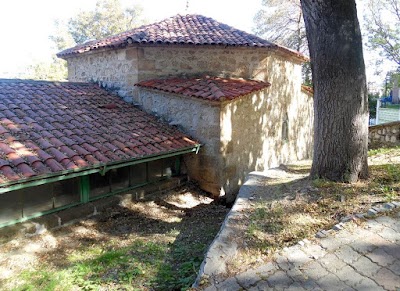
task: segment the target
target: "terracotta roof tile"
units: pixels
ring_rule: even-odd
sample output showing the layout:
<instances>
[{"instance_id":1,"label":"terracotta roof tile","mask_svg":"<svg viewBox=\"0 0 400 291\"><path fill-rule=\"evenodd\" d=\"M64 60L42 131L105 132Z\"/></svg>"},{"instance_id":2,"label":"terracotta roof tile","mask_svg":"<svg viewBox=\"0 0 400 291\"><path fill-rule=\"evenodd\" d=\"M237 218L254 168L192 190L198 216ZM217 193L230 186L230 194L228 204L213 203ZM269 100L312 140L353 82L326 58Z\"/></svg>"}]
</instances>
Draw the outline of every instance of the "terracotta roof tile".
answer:
<instances>
[{"instance_id":1,"label":"terracotta roof tile","mask_svg":"<svg viewBox=\"0 0 400 291\"><path fill-rule=\"evenodd\" d=\"M95 158L101 162L102 163L109 163L110 161L110 159L105 156L101 151L98 151L94 152L94 154Z\"/></svg>"},{"instance_id":2,"label":"terracotta roof tile","mask_svg":"<svg viewBox=\"0 0 400 291\"><path fill-rule=\"evenodd\" d=\"M0 117L0 142L0 185L23 181L46 174L56 174L70 170L83 170L89 167L100 167L109 163L121 162L143 157L147 155L164 154L170 153L173 149L156 144L163 142L158 136L164 136L168 139L180 139L180 145L177 149L193 148L199 144L174 128L162 123L152 116L136 108L96 85L84 83L67 83L15 80L0 80ZM112 103L116 106L102 106ZM148 146L143 146L144 141Z\"/></svg>"},{"instance_id":3,"label":"terracotta roof tile","mask_svg":"<svg viewBox=\"0 0 400 291\"><path fill-rule=\"evenodd\" d=\"M49 158L45 160L45 164L49 167L52 172L59 172L65 170L65 168L61 165L54 159L53 158Z\"/></svg>"},{"instance_id":4,"label":"terracotta roof tile","mask_svg":"<svg viewBox=\"0 0 400 291\"><path fill-rule=\"evenodd\" d=\"M186 90L180 90L177 94L189 97L194 97L206 100L217 101L221 101L232 100L251 93L257 91L261 90L271 85L265 82L252 80L233 79L214 77L203 77L201 78L193 78L189 79L185 78L159 79L150 80L139 82L136 86L164 91L176 94L176 88L184 89Z\"/></svg>"},{"instance_id":5,"label":"terracotta roof tile","mask_svg":"<svg viewBox=\"0 0 400 291\"><path fill-rule=\"evenodd\" d=\"M25 163L24 159L22 158L14 152L7 154L7 160L11 162L9 163L15 166L17 166L23 163Z\"/></svg>"},{"instance_id":6,"label":"terracotta roof tile","mask_svg":"<svg viewBox=\"0 0 400 291\"><path fill-rule=\"evenodd\" d=\"M29 164L34 164L35 162L42 161L35 155L32 154L30 155L25 156L25 157Z\"/></svg>"},{"instance_id":7,"label":"terracotta roof tile","mask_svg":"<svg viewBox=\"0 0 400 291\"><path fill-rule=\"evenodd\" d=\"M16 167L23 176L28 178L36 175L35 171L29 166L27 164L23 163L20 164Z\"/></svg>"},{"instance_id":8,"label":"terracotta roof tile","mask_svg":"<svg viewBox=\"0 0 400 291\"><path fill-rule=\"evenodd\" d=\"M5 160L0 158L0 169L4 166L9 166L10 164L8 160Z\"/></svg>"},{"instance_id":9,"label":"terracotta roof tile","mask_svg":"<svg viewBox=\"0 0 400 291\"><path fill-rule=\"evenodd\" d=\"M107 37L103 39L87 42L65 50L58 53L57 56L62 57L66 57L70 55L79 54L103 48L116 48L125 47L130 44L137 45L149 44L156 45L195 45L245 47L251 47L272 48L277 49L304 60L307 59L300 53L295 51L272 43L266 40L217 21L211 18L200 15L177 15L159 22L143 26L115 35ZM106 107L113 102L102 105Z\"/></svg>"},{"instance_id":10,"label":"terracotta roof tile","mask_svg":"<svg viewBox=\"0 0 400 291\"><path fill-rule=\"evenodd\" d=\"M80 156L76 156L71 159L80 167L84 166L83 165L87 166L87 164ZM91 164L96 164L100 163L100 161L93 157L94 156L90 154L83 157Z\"/></svg>"},{"instance_id":11,"label":"terracotta roof tile","mask_svg":"<svg viewBox=\"0 0 400 291\"><path fill-rule=\"evenodd\" d=\"M33 170L39 174L39 175L46 174L47 174L51 172L48 167L47 167L40 161L33 161L35 162L31 162L30 164Z\"/></svg>"},{"instance_id":12,"label":"terracotta roof tile","mask_svg":"<svg viewBox=\"0 0 400 291\"><path fill-rule=\"evenodd\" d=\"M0 173L4 176L6 180L11 181L15 181L20 179L20 176L16 174L10 166L4 166L0 168Z\"/></svg>"},{"instance_id":13,"label":"terracotta roof tile","mask_svg":"<svg viewBox=\"0 0 400 291\"><path fill-rule=\"evenodd\" d=\"M304 92L310 95L313 95L314 93L313 87L308 86L304 85L302 85L301 88Z\"/></svg>"}]
</instances>

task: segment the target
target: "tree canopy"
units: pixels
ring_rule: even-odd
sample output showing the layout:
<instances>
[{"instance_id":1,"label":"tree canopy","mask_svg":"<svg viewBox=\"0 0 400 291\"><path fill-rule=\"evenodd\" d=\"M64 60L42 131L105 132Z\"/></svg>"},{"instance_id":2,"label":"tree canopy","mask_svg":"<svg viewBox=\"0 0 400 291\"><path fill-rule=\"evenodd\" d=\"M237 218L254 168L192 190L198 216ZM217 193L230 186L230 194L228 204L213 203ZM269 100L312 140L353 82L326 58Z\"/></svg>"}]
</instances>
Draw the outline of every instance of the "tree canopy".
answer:
<instances>
[{"instance_id":1,"label":"tree canopy","mask_svg":"<svg viewBox=\"0 0 400 291\"><path fill-rule=\"evenodd\" d=\"M37 61L30 65L28 67L23 73L19 75L19 78L27 79L44 80L51 80L53 81L66 80L67 76L67 70L66 65L64 60L60 59L55 56L53 56L50 60L46 61Z\"/></svg>"},{"instance_id":2,"label":"tree canopy","mask_svg":"<svg viewBox=\"0 0 400 291\"><path fill-rule=\"evenodd\" d=\"M275 43L294 49L303 53L308 53L308 47L302 11L301 9L300 0L263 0L262 3L263 8L255 14L254 21L255 25L254 32L259 35Z\"/></svg>"},{"instance_id":3,"label":"tree canopy","mask_svg":"<svg viewBox=\"0 0 400 291\"><path fill-rule=\"evenodd\" d=\"M370 49L378 49L381 55L396 63L398 65L400 65L400 0L382 0L378 1L374 0L369 0L366 6L364 18L365 18L365 27L368 40L367 44Z\"/></svg>"},{"instance_id":4,"label":"tree canopy","mask_svg":"<svg viewBox=\"0 0 400 291\"><path fill-rule=\"evenodd\" d=\"M137 5L133 5L127 8L122 7L120 0L99 0L93 10L87 11L82 11L65 22L60 20L55 20L55 31L49 38L54 42L55 48L58 51L71 47L79 43L82 43L91 39L99 39L128 30L146 23L142 15L142 8ZM66 79L67 75L67 71L65 61L57 58L53 56L51 61L46 62L44 61L34 63L28 67L27 71L23 74L23 78L54 80Z\"/></svg>"},{"instance_id":5,"label":"tree canopy","mask_svg":"<svg viewBox=\"0 0 400 291\"><path fill-rule=\"evenodd\" d=\"M307 55L308 55L308 46L305 27L303 17L303 13L301 7L300 0L262 0L262 9L258 11L254 18L254 33L272 42L291 48ZM310 64L308 62L303 64L302 71L303 83L306 85L312 85Z\"/></svg>"},{"instance_id":6,"label":"tree canopy","mask_svg":"<svg viewBox=\"0 0 400 291\"><path fill-rule=\"evenodd\" d=\"M92 39L99 39L128 30L146 23L146 21L142 15L142 8L136 4L128 8L123 8L121 4L120 0L99 0L96 4L94 10L86 11L82 11L75 16L69 19L66 23L59 21L56 22L57 32L49 38L54 41L58 49L61 50L66 48L74 44L82 43Z\"/></svg>"}]
</instances>

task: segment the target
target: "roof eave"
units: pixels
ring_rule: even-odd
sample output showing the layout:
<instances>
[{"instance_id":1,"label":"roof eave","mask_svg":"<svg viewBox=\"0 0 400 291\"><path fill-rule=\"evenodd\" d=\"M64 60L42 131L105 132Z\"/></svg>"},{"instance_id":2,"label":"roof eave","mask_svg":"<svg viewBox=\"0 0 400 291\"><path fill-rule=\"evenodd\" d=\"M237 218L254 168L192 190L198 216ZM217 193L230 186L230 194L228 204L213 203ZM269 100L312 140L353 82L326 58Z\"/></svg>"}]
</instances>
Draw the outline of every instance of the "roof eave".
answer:
<instances>
[{"instance_id":1,"label":"roof eave","mask_svg":"<svg viewBox=\"0 0 400 291\"><path fill-rule=\"evenodd\" d=\"M147 155L143 157L110 163L105 164L105 163L96 164L95 166L58 172L45 175L35 176L30 178L7 182L0 185L0 195L9 191L18 190L34 186L41 185L53 182L87 175L95 173L103 173L109 170L128 166L147 162L151 161L194 152L197 153L202 144L197 143L192 146L160 154Z\"/></svg>"},{"instance_id":2,"label":"roof eave","mask_svg":"<svg viewBox=\"0 0 400 291\"><path fill-rule=\"evenodd\" d=\"M213 48L252 49L263 49L276 51L282 53L287 56L295 59L301 62L308 62L311 60L306 56L301 53L282 46L279 46L274 44L270 46L260 46L256 45L252 46L246 45L217 44L192 44L170 43L139 43L135 42L133 43L124 45L114 46L101 47L80 52L75 52L65 53L62 51L56 54L56 56L62 59L66 60L70 58L91 53L95 53L103 51L114 50L121 49L129 47L167 47L174 46L178 47Z\"/></svg>"}]
</instances>

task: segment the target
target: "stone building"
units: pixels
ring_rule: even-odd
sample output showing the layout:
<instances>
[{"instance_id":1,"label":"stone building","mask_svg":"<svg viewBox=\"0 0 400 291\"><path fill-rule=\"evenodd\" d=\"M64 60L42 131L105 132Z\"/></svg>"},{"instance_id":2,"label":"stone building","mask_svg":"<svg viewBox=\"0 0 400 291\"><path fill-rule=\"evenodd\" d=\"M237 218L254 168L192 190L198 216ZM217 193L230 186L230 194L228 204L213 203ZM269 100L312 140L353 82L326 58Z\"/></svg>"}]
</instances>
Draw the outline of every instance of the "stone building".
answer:
<instances>
[{"instance_id":1,"label":"stone building","mask_svg":"<svg viewBox=\"0 0 400 291\"><path fill-rule=\"evenodd\" d=\"M198 156L185 157L185 162L189 176L198 181L203 188L217 196L227 194L228 199L232 198L248 173L255 170L260 171L284 162L305 158L311 156L312 140L312 94L301 86L301 64L307 59L299 53L200 15L178 15L157 23L144 26L103 39L85 43L61 52L57 55L68 62L68 80L76 82L97 82L106 87L115 90L124 100L140 106L146 111L157 115L177 126L204 144Z\"/></svg>"}]
</instances>

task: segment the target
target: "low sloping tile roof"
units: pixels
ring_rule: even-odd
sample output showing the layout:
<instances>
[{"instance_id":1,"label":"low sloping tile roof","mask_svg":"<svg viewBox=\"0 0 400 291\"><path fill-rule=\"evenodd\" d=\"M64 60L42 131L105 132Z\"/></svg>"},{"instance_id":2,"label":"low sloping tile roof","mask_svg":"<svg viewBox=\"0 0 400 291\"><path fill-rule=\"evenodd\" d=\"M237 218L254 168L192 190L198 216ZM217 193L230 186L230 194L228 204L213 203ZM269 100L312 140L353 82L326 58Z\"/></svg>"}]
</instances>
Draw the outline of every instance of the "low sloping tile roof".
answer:
<instances>
[{"instance_id":1,"label":"low sloping tile roof","mask_svg":"<svg viewBox=\"0 0 400 291\"><path fill-rule=\"evenodd\" d=\"M211 101L226 101L233 100L240 97L263 89L271 85L265 82L252 80L236 79L213 77L203 77L201 78L182 78L160 79L156 79L140 82L135 86L159 90L171 93L174 93L189 97L194 97Z\"/></svg>"},{"instance_id":2,"label":"low sloping tile roof","mask_svg":"<svg viewBox=\"0 0 400 291\"><path fill-rule=\"evenodd\" d=\"M78 54L102 48L118 48L127 46L129 44L149 44L184 45L215 45L228 46L251 47L258 47L282 49L286 52L301 58L305 58L302 54L293 50L279 46L261 38L219 22L211 18L200 15L177 15L159 22L143 26L115 35L98 40L87 42L65 50L58 53L57 56L64 57L71 55Z\"/></svg>"},{"instance_id":3,"label":"low sloping tile roof","mask_svg":"<svg viewBox=\"0 0 400 291\"><path fill-rule=\"evenodd\" d=\"M301 89L306 93L310 95L313 95L314 93L313 87L308 86L304 85L301 85Z\"/></svg>"},{"instance_id":4,"label":"low sloping tile roof","mask_svg":"<svg viewBox=\"0 0 400 291\"><path fill-rule=\"evenodd\" d=\"M186 136L175 128L162 123L152 116L121 100L118 96L114 95L94 84L84 83L63 83L39 81L9 80L0 80L0 186L33 178L71 171L73 172L155 155L161 155L195 147L197 143Z\"/></svg>"}]
</instances>

